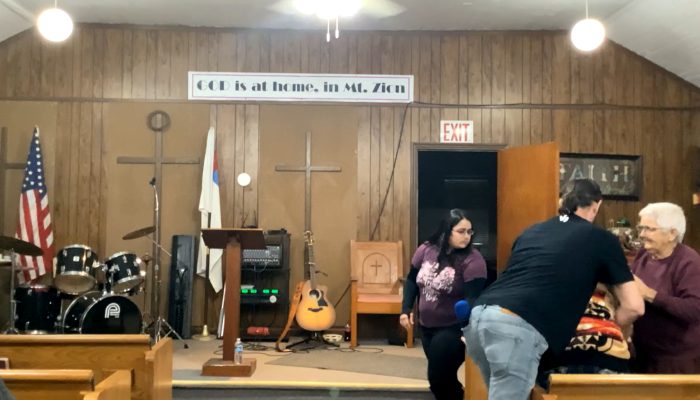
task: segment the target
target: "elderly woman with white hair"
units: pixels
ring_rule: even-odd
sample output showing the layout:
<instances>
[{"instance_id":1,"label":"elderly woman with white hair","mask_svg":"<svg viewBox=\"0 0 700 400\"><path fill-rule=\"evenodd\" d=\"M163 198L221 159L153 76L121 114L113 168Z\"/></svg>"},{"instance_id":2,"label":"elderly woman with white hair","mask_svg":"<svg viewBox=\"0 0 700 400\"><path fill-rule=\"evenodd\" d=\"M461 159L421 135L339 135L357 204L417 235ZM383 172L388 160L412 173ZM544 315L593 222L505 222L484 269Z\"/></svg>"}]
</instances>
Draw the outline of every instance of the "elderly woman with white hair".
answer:
<instances>
[{"instance_id":1,"label":"elderly woman with white hair","mask_svg":"<svg viewBox=\"0 0 700 400\"><path fill-rule=\"evenodd\" d=\"M700 374L700 257L696 251L681 243L686 230L686 220L682 208L672 203L654 203L648 205L639 212L640 221L637 228L644 245L631 265L640 292L645 301L646 307L645 315L635 322L633 339L637 356L634 364L636 372L655 374Z\"/></svg>"}]
</instances>

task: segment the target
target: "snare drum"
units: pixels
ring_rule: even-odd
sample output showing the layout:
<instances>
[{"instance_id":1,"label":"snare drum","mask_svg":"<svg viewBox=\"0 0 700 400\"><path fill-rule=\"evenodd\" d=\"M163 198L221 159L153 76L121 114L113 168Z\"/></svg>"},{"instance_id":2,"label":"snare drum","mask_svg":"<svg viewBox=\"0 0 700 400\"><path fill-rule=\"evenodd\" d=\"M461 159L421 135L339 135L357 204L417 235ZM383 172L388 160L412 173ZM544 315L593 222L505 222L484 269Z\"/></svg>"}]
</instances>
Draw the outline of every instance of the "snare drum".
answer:
<instances>
[{"instance_id":1,"label":"snare drum","mask_svg":"<svg viewBox=\"0 0 700 400\"><path fill-rule=\"evenodd\" d=\"M15 288L14 298L16 302L15 328L19 331L25 334L49 334L55 332L58 319L61 314L61 298L56 288L42 285L30 285Z\"/></svg>"},{"instance_id":2,"label":"snare drum","mask_svg":"<svg viewBox=\"0 0 700 400\"><path fill-rule=\"evenodd\" d=\"M91 248L83 245L72 245L63 248L56 254L56 265L54 269L54 285L61 291L68 294L77 295L92 290L96 282L95 276L99 265L98 256Z\"/></svg>"},{"instance_id":3,"label":"snare drum","mask_svg":"<svg viewBox=\"0 0 700 400\"><path fill-rule=\"evenodd\" d=\"M121 252L113 255L104 262L107 268L107 276L110 283L110 288L113 293L126 293L131 289L136 287L144 280L140 273L139 260L135 253Z\"/></svg>"}]
</instances>

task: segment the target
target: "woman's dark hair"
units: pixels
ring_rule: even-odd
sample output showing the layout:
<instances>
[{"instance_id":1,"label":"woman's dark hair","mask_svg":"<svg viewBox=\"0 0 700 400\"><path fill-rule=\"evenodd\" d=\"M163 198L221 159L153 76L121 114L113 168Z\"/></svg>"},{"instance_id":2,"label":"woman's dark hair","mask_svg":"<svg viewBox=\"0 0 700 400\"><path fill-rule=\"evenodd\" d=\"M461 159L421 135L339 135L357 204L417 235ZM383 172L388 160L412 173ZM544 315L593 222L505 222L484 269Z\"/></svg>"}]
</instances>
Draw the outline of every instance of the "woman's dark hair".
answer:
<instances>
[{"instance_id":1,"label":"woman's dark hair","mask_svg":"<svg viewBox=\"0 0 700 400\"><path fill-rule=\"evenodd\" d=\"M599 202L602 198L602 193L600 187L595 181L586 178L570 180L563 188L560 203L559 213L563 215L570 215L575 213L580 208L585 208L590 206L594 203Z\"/></svg>"},{"instance_id":2,"label":"woman's dark hair","mask_svg":"<svg viewBox=\"0 0 700 400\"><path fill-rule=\"evenodd\" d=\"M464 219L469 220L464 210L458 209L452 209L442 219L438 228L429 238L427 242L438 248L438 266L437 273L439 274L448 264L454 268L457 261L461 258L469 254L472 248L472 239L464 249L459 249L455 248L450 251L451 247L449 241L453 228Z\"/></svg>"}]
</instances>

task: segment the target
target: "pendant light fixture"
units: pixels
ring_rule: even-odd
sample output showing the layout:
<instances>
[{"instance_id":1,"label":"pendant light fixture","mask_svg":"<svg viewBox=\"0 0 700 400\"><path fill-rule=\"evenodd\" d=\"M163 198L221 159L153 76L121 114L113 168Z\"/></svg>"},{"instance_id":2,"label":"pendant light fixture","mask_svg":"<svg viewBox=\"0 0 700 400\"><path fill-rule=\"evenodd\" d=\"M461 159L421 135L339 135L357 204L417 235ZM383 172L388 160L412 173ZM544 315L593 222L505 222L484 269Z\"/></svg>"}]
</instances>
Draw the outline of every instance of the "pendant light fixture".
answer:
<instances>
[{"instance_id":1,"label":"pendant light fixture","mask_svg":"<svg viewBox=\"0 0 700 400\"><path fill-rule=\"evenodd\" d=\"M586 0L586 19L579 21L573 28L571 32L571 38L575 47L583 51L590 51L599 47L605 39L605 27L597 20L588 18L588 0Z\"/></svg>"},{"instance_id":2,"label":"pendant light fixture","mask_svg":"<svg viewBox=\"0 0 700 400\"><path fill-rule=\"evenodd\" d=\"M41 13L37 21L39 31L47 40L55 42L61 42L67 39L72 34L73 28L73 23L69 15L64 11L57 8L57 0L55 0L55 7L51 9L48 9Z\"/></svg>"},{"instance_id":3,"label":"pendant light fixture","mask_svg":"<svg viewBox=\"0 0 700 400\"><path fill-rule=\"evenodd\" d=\"M332 20L335 20L335 39L339 38L339 18L342 16L352 16L361 8L361 0L295 0L294 4L299 11L306 14L316 14L318 17L327 21L327 41L330 41L330 25Z\"/></svg>"}]
</instances>

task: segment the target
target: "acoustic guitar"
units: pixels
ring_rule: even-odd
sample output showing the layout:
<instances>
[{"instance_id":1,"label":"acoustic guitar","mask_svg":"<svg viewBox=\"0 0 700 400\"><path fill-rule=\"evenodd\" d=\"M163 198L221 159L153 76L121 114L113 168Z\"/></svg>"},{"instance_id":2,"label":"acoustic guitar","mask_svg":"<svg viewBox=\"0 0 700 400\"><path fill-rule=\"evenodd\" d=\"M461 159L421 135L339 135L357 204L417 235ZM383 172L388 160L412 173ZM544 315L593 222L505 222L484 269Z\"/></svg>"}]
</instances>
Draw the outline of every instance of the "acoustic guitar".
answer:
<instances>
[{"instance_id":1,"label":"acoustic guitar","mask_svg":"<svg viewBox=\"0 0 700 400\"><path fill-rule=\"evenodd\" d=\"M314 241L313 233L306 231L304 235L308 250L308 262L310 274L310 279L304 282L301 294L301 300L296 315L297 323L304 329L311 332L318 332L326 330L332 327L336 319L336 313L332 304L327 301L327 287L323 285L317 285L315 279L316 269L313 249Z\"/></svg>"}]
</instances>

